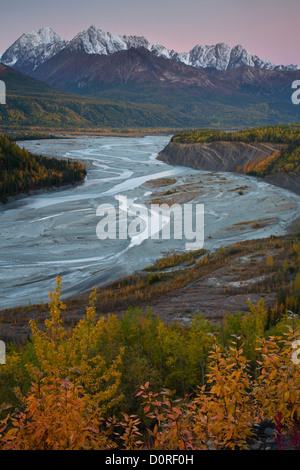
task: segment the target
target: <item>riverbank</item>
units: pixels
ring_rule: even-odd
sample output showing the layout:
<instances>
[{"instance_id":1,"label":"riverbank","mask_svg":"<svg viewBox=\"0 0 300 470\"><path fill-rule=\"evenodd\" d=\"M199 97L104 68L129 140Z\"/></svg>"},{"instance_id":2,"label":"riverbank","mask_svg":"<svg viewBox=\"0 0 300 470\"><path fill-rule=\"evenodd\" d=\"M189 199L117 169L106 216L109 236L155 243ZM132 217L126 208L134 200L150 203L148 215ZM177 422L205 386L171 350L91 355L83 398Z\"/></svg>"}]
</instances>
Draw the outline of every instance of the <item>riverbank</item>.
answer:
<instances>
[{"instance_id":1,"label":"riverbank","mask_svg":"<svg viewBox=\"0 0 300 470\"><path fill-rule=\"evenodd\" d=\"M0 202L7 203L8 197L28 194L32 191L39 189L58 187L83 181L86 175L86 171L83 164L67 159L48 158L40 154L30 152L13 142L7 137L0 135L0 153L1 157L0 164L1 181L0 186Z\"/></svg>"},{"instance_id":2,"label":"riverbank","mask_svg":"<svg viewBox=\"0 0 300 470\"><path fill-rule=\"evenodd\" d=\"M275 173L277 174L268 175L261 179L263 181L269 184L286 189L293 192L298 195L300 195L300 174L290 173Z\"/></svg>"},{"instance_id":3,"label":"riverbank","mask_svg":"<svg viewBox=\"0 0 300 470\"><path fill-rule=\"evenodd\" d=\"M54 139L62 139L88 136L89 137L99 136L108 137L143 137L149 135L158 136L172 135L183 130L179 128L148 128L126 129L116 129L118 128L105 129L101 128L101 129L68 130L48 130L38 129L31 131L22 130L0 129L0 133L9 137L14 141Z\"/></svg>"},{"instance_id":4,"label":"riverbank","mask_svg":"<svg viewBox=\"0 0 300 470\"><path fill-rule=\"evenodd\" d=\"M22 191L17 194L11 195L7 197L7 202L1 204L5 204L23 199L32 196L47 194L54 192L63 191L78 187L84 183L84 179L83 181L78 181L68 185L68 183L55 186L51 186L42 188L33 189L26 191ZM84 160L79 158L75 160L84 166L86 171L92 170L94 167L92 160ZM66 157L57 155L57 156L43 154L43 157L46 157L48 159L54 159L64 161L70 160ZM16 141L17 145L19 143L21 144L25 141Z\"/></svg>"},{"instance_id":5,"label":"riverbank","mask_svg":"<svg viewBox=\"0 0 300 470\"><path fill-rule=\"evenodd\" d=\"M159 153L158 159L171 165L179 165L205 171L228 172L235 174L242 174L237 170L243 168L247 163L256 161L259 158L268 158L278 151L287 148L287 144L267 143L223 142L211 142L187 144L174 142L170 141L168 145ZM254 177L259 181L268 183L281 188L286 189L300 196L300 174L279 172L262 177Z\"/></svg>"}]
</instances>

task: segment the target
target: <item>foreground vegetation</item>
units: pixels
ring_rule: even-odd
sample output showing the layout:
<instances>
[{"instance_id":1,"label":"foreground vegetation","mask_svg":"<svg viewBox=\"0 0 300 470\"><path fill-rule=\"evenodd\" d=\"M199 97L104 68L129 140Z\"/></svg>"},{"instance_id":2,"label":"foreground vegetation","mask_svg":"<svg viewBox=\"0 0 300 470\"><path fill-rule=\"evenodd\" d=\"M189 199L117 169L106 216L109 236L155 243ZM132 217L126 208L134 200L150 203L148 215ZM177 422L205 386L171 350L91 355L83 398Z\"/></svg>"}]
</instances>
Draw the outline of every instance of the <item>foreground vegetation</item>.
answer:
<instances>
[{"instance_id":1,"label":"foreground vegetation","mask_svg":"<svg viewBox=\"0 0 300 470\"><path fill-rule=\"evenodd\" d=\"M256 304L248 303L248 313L228 312L221 322L211 322L198 313L186 327L177 322L167 323L150 311L132 307L122 316L101 313L101 297L94 288L82 316L76 325L70 326L63 321L69 313L61 298L61 279L57 277L57 285L50 297L47 317L40 327L34 319L30 320L31 333L27 342L21 346L8 345L6 365L0 367L0 400L1 406L0 449L125 449L130 450L149 449L247 449L254 438L254 425L266 419L274 422L278 449L300 449L300 369L299 358L300 320L297 314L300 297L300 239L297 234L288 241L289 249L294 254L284 264L284 272L289 272L289 293L285 297L279 296L280 307L267 308L262 300ZM199 258L205 264L206 254L198 252L193 256L172 254L146 270L147 276L157 275L156 269L167 270L183 262L189 265ZM269 255L265 266L269 269L273 266L274 260ZM282 251L284 247L279 241L269 239Z\"/></svg>"},{"instance_id":2,"label":"foreground vegetation","mask_svg":"<svg viewBox=\"0 0 300 470\"><path fill-rule=\"evenodd\" d=\"M7 137L0 135L0 200L5 203L8 196L17 194L23 191L26 191L54 186L60 186L64 184L71 184L83 180L86 174L85 166L79 162L68 160L60 160L31 154L25 149L20 148Z\"/></svg>"},{"instance_id":3,"label":"foreground vegetation","mask_svg":"<svg viewBox=\"0 0 300 470\"><path fill-rule=\"evenodd\" d=\"M258 158L256 161L246 164L244 168L239 168L240 171L253 176L263 176L278 172L291 172L300 173L300 125L294 125L265 126L232 132L224 132L212 129L208 129L189 131L183 131L175 134L171 140L172 142L193 144L197 143L214 142L219 141L234 142L257 143L257 142L286 144L285 148L276 152L271 156L266 159L264 156Z\"/></svg>"},{"instance_id":4,"label":"foreground vegetation","mask_svg":"<svg viewBox=\"0 0 300 470\"><path fill-rule=\"evenodd\" d=\"M7 364L1 367L0 380L2 419L0 445L2 449L199 449L246 448L252 436L254 424L264 419L272 419L276 424L278 445L299 448L300 390L299 366L294 344L300 337L300 322L294 315L286 314L272 329L267 329L267 312L262 303L250 306L248 314L243 319L230 314L221 325L215 326L200 316L196 317L187 329L177 324L168 326L150 314L143 315L138 310L130 311L120 320L115 316L98 318L95 309L96 291L92 293L86 313L76 327L68 332L63 326L64 305L60 299L60 278L51 297L50 312L43 329L39 329L33 320L31 341L21 350L12 349L8 353Z\"/></svg>"}]
</instances>

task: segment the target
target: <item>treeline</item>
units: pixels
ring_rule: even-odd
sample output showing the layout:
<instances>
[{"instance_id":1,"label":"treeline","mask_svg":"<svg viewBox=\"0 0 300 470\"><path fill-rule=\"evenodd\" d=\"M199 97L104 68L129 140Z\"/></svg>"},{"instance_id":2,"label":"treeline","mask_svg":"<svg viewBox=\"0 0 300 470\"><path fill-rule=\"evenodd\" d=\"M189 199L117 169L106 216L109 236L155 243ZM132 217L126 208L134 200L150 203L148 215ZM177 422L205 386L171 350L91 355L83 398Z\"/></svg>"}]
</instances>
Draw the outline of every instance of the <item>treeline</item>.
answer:
<instances>
[{"instance_id":1,"label":"treeline","mask_svg":"<svg viewBox=\"0 0 300 470\"><path fill-rule=\"evenodd\" d=\"M32 140L53 139L59 139L60 137L53 134L49 134L37 132L23 131L11 132L4 133L12 142L19 141Z\"/></svg>"},{"instance_id":2,"label":"treeline","mask_svg":"<svg viewBox=\"0 0 300 470\"><path fill-rule=\"evenodd\" d=\"M262 301L255 305L249 305L249 312L245 316L227 315L222 324L214 324L198 314L187 328L177 323L167 324L150 313L144 314L138 309L130 310L122 317L97 315L95 306L97 293L94 288L82 319L71 330L64 327L65 306L60 298L61 281L58 277L55 290L50 296L49 314L43 328L39 328L34 320L31 321L32 334L28 343L20 349L8 348L6 365L0 367L0 401L1 405L0 428L0 448L5 449L159 449L173 450L196 449L246 448L253 434L253 425L264 419L271 419L276 425L279 437L299 448L300 388L300 377L296 354L292 356L294 342L300 338L299 319L289 311L275 324L268 324L268 313Z\"/></svg>"},{"instance_id":3,"label":"treeline","mask_svg":"<svg viewBox=\"0 0 300 470\"><path fill-rule=\"evenodd\" d=\"M188 143L190 144L207 142L224 141L230 141L228 142L238 141L247 143L256 142L284 143L291 144L296 144L300 145L300 125L296 124L285 124L287 125L264 126L229 132L211 129L203 129L187 131L183 131L176 133L170 141L180 143Z\"/></svg>"},{"instance_id":4,"label":"treeline","mask_svg":"<svg viewBox=\"0 0 300 470\"><path fill-rule=\"evenodd\" d=\"M22 149L7 137L0 135L0 197L2 202L6 202L8 196L18 194L19 192L67 184L71 184L84 179L86 172L84 165L78 162L69 160L68 161L55 159L29 153L26 149Z\"/></svg>"}]
</instances>

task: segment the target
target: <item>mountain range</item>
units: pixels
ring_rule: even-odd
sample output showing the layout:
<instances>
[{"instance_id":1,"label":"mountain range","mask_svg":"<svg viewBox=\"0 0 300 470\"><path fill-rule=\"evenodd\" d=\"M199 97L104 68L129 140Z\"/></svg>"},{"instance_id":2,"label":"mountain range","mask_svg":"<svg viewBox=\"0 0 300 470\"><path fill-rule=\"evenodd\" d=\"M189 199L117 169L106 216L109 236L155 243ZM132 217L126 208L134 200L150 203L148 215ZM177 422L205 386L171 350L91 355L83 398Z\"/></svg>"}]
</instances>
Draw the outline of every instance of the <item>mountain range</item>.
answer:
<instances>
[{"instance_id":1,"label":"mountain range","mask_svg":"<svg viewBox=\"0 0 300 470\"><path fill-rule=\"evenodd\" d=\"M300 79L300 70L298 66L277 66L250 54L240 46L232 48L224 44L213 46L197 46L188 53L182 54L167 50L163 46L151 45L144 37L130 36L119 36L104 32L93 26L68 41L63 40L50 28L42 28L36 33L23 34L3 55L0 67L0 78L7 84L7 106L0 107L0 125L7 123L11 126L34 126L68 128L100 128L105 125L111 127L167 127L172 128L211 127L243 127L294 122L299 121L299 107L293 105L291 99L293 82Z\"/></svg>"},{"instance_id":2,"label":"mountain range","mask_svg":"<svg viewBox=\"0 0 300 470\"><path fill-rule=\"evenodd\" d=\"M1 61L6 65L11 66L25 73L30 74L40 65L64 49L66 54L77 52L83 52L87 54L107 55L132 48L144 47L158 57L162 57L197 68L210 68L218 70L231 70L243 65L254 67L267 70L288 71L299 70L299 65L275 65L266 59L260 59L257 55L249 53L240 44L232 47L224 43L219 43L215 45L197 45L188 52L179 53L173 50L168 49L162 45L152 44L143 36L120 36L109 32L105 32L93 25L79 33L70 41L64 40L48 27L41 28L38 32L24 33L3 53Z\"/></svg>"}]
</instances>

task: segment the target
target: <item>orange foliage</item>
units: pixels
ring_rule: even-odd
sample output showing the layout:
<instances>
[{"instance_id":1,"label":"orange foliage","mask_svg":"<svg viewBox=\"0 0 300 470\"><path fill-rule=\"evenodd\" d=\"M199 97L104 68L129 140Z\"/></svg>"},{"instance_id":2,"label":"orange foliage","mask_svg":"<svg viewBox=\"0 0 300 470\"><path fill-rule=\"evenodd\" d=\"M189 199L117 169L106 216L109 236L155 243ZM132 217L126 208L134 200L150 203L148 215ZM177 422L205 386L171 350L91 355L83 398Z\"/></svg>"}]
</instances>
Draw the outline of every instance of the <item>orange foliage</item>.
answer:
<instances>
[{"instance_id":1,"label":"orange foliage","mask_svg":"<svg viewBox=\"0 0 300 470\"><path fill-rule=\"evenodd\" d=\"M107 432L100 430L102 419L97 406L90 406L86 396L81 388L74 385L68 380L53 377L38 380L32 384L30 392L25 400L26 408L24 412L16 412L10 418L12 426L2 439L2 449L7 450L52 450L107 449L113 447L113 443L108 439Z\"/></svg>"},{"instance_id":2,"label":"orange foliage","mask_svg":"<svg viewBox=\"0 0 300 470\"><path fill-rule=\"evenodd\" d=\"M251 173L249 172L255 173L260 176L264 175L264 173L268 170L272 163L278 159L280 155L280 151L275 151L271 156L267 157L263 156L257 157L254 161L250 161L246 163L243 169L244 174L245 173Z\"/></svg>"}]
</instances>

